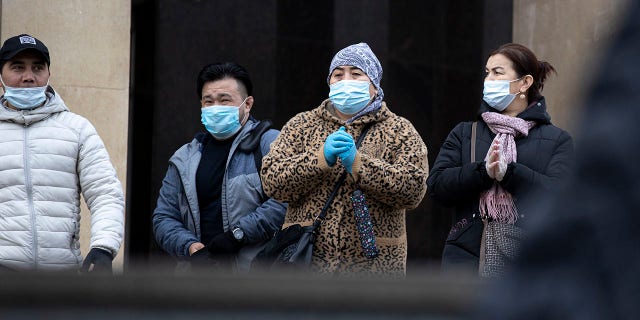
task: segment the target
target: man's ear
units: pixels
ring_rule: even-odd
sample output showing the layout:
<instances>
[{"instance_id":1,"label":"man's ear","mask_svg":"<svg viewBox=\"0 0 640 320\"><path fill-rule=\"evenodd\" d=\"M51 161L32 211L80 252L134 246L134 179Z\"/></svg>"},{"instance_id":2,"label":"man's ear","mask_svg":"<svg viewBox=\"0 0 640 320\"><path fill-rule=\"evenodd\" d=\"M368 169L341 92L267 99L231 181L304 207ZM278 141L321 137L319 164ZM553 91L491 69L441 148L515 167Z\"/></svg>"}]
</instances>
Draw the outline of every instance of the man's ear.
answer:
<instances>
[{"instance_id":1,"label":"man's ear","mask_svg":"<svg viewBox=\"0 0 640 320\"><path fill-rule=\"evenodd\" d=\"M253 105L254 101L254 100L253 96L248 96L245 103L245 111L248 112L250 111Z\"/></svg>"}]
</instances>

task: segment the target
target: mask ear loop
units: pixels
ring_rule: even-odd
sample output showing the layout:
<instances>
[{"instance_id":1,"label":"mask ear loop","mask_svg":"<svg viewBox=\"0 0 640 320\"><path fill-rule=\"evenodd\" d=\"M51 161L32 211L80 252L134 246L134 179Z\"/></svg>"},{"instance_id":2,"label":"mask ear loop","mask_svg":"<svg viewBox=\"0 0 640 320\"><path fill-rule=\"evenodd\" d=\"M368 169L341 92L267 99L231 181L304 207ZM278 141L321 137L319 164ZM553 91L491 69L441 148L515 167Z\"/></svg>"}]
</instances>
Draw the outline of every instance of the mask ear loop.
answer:
<instances>
[{"instance_id":1,"label":"mask ear loop","mask_svg":"<svg viewBox=\"0 0 640 320\"><path fill-rule=\"evenodd\" d=\"M244 125L244 124L248 118L248 117L250 113L248 110L246 113L245 111L245 115L241 122L240 123L241 126ZM249 96L247 96L239 106L239 110L240 108L244 103L245 105L245 103Z\"/></svg>"}]
</instances>

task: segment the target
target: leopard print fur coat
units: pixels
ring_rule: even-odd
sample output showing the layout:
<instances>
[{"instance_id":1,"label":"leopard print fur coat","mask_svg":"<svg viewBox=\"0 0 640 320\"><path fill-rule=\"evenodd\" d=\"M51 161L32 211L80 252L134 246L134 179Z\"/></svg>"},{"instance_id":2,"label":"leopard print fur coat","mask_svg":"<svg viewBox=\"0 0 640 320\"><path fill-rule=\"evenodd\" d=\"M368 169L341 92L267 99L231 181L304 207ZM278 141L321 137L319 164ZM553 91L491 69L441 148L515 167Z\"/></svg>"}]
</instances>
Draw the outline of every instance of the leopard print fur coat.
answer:
<instances>
[{"instance_id":1,"label":"leopard print fur coat","mask_svg":"<svg viewBox=\"0 0 640 320\"><path fill-rule=\"evenodd\" d=\"M324 205L340 175L345 169L339 162L331 168L327 165L323 152L323 144L328 135L343 125L356 141L366 123L374 122L357 152L353 167L353 174L349 175L340 189L318 231L313 254L312 270L322 274L345 275L366 275L402 277L406 274L407 245L405 211L417 207L425 196L428 171L427 148L420 135L409 121L391 112L384 102L380 110L363 116L346 125L331 112L333 108L329 100L325 100L318 108L296 115L286 123L277 139L272 143L270 152L264 158L261 172L263 187L266 194L277 200L289 203L283 228L292 224L311 225ZM370 259L363 255L358 236L350 196L359 187L366 197L374 226L376 241L380 253L376 258Z\"/></svg>"}]
</instances>

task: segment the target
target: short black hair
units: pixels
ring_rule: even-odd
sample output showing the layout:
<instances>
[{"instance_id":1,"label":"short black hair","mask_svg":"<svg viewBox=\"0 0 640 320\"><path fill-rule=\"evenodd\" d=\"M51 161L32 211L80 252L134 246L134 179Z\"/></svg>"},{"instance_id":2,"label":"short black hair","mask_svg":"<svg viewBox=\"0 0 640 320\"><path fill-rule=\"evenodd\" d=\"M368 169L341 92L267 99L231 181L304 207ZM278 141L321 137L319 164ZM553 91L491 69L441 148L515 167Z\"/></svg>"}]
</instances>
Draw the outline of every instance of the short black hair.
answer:
<instances>
[{"instance_id":1,"label":"short black hair","mask_svg":"<svg viewBox=\"0 0 640 320\"><path fill-rule=\"evenodd\" d=\"M200 72L197 79L197 93L200 100L202 99L202 88L207 82L220 80L226 78L232 78L238 81L242 84L248 97L252 95L253 86L248 71L240 65L234 62L222 62L220 63L214 63L204 66Z\"/></svg>"}]
</instances>

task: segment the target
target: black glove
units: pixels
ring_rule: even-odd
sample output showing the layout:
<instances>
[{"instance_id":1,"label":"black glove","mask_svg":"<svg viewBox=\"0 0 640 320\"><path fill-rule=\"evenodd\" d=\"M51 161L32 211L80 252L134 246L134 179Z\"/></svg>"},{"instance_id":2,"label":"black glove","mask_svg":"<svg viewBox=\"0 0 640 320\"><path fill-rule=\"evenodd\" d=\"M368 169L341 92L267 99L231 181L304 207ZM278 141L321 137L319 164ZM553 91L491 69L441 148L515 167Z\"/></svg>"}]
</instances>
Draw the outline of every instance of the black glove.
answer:
<instances>
[{"instance_id":1,"label":"black glove","mask_svg":"<svg viewBox=\"0 0 640 320\"><path fill-rule=\"evenodd\" d=\"M203 248L193 253L189 258L190 262L194 265L203 266L208 265L212 263L211 258L212 258L209 252L206 247Z\"/></svg>"},{"instance_id":2,"label":"black glove","mask_svg":"<svg viewBox=\"0 0 640 320\"><path fill-rule=\"evenodd\" d=\"M80 270L83 273L93 272L96 273L112 273L112 263L113 257L110 252L105 250L96 248L92 248L85 258L82 266Z\"/></svg>"},{"instance_id":3,"label":"black glove","mask_svg":"<svg viewBox=\"0 0 640 320\"><path fill-rule=\"evenodd\" d=\"M228 271L231 267L229 254L223 254L221 253L213 254L209 252L208 247L205 247L193 253L190 257L190 262L192 267L195 268L194 271L200 270L205 271L210 271L215 269L223 271Z\"/></svg>"},{"instance_id":4,"label":"black glove","mask_svg":"<svg viewBox=\"0 0 640 320\"><path fill-rule=\"evenodd\" d=\"M227 231L214 237L211 241L207 247L208 251L212 254L218 255L219 254L228 254L237 253L241 249L242 245L239 241L235 239L231 230Z\"/></svg>"}]
</instances>

